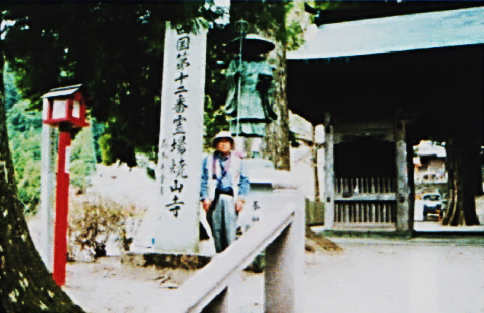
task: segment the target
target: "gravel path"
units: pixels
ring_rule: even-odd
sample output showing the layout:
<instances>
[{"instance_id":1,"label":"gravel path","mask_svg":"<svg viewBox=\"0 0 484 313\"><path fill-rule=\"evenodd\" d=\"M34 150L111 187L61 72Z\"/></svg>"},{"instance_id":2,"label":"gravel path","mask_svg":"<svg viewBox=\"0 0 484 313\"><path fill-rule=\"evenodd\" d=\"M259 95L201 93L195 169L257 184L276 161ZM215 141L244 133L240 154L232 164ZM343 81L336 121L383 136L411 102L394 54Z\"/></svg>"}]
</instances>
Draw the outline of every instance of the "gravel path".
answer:
<instances>
[{"instance_id":1,"label":"gravel path","mask_svg":"<svg viewBox=\"0 0 484 313\"><path fill-rule=\"evenodd\" d=\"M395 313L467 313L484 312L484 239L450 240L425 240L413 239L408 241L388 240L334 239L344 250L335 254L322 251L306 255L305 276L305 312L360 313L376 312ZM168 288L184 282L193 272L174 271L136 268L121 266L116 258L107 258L95 264L72 263L68 265L66 292L80 305L91 312L146 312L148 307L170 295L173 290ZM241 313L263 312L263 275L244 272L236 291L239 296L236 305ZM171 278L160 285L163 276Z\"/></svg>"},{"instance_id":2,"label":"gravel path","mask_svg":"<svg viewBox=\"0 0 484 313\"><path fill-rule=\"evenodd\" d=\"M429 313L484 312L484 242L480 241L466 245L461 245L457 242L437 242L406 244L392 244L386 243L370 244L346 242L339 245L344 248L344 252L338 255L309 255L307 259L306 280L306 312L323 312L317 307L323 305L328 312L357 313L379 312L392 313L422 312Z\"/></svg>"}]
</instances>

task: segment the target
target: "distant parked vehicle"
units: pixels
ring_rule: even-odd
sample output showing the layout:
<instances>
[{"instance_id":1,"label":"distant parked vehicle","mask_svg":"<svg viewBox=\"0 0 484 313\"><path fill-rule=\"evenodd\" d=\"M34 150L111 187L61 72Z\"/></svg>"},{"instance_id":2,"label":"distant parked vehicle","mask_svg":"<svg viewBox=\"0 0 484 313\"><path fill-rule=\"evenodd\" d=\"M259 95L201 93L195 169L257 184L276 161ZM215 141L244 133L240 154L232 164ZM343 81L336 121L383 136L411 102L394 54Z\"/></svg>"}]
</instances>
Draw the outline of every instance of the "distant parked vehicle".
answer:
<instances>
[{"instance_id":1,"label":"distant parked vehicle","mask_svg":"<svg viewBox=\"0 0 484 313\"><path fill-rule=\"evenodd\" d=\"M443 206L442 198L440 194L436 193L431 193L429 194L424 194L422 198L423 202L423 214L424 220L426 219L428 214L438 214L440 220L443 216L444 211Z\"/></svg>"}]
</instances>

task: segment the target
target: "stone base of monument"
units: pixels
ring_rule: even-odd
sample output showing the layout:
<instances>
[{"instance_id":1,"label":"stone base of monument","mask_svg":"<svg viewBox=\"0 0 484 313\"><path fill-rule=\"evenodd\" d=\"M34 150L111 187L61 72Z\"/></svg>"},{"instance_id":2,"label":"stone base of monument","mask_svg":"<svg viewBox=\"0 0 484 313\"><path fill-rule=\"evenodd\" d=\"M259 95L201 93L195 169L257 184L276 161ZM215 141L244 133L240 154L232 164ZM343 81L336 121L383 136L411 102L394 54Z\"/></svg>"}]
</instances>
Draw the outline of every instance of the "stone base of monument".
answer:
<instances>
[{"instance_id":1,"label":"stone base of monument","mask_svg":"<svg viewBox=\"0 0 484 313\"><path fill-rule=\"evenodd\" d=\"M154 266L158 268L178 268L189 269L189 270L202 268L209 263L212 258L211 256L201 255L172 254L156 253L135 253L129 252L121 256L121 263L130 265L143 267Z\"/></svg>"}]
</instances>

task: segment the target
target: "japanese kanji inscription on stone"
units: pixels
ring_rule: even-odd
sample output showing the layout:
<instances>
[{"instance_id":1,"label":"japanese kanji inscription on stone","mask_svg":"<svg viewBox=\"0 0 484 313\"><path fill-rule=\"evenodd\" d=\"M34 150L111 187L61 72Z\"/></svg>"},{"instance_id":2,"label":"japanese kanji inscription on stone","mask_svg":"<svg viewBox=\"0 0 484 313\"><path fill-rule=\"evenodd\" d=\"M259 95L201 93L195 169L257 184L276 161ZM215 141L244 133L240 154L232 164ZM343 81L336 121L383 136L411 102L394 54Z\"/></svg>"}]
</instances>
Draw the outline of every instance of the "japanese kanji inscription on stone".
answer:
<instances>
[{"instance_id":1,"label":"japanese kanji inscription on stone","mask_svg":"<svg viewBox=\"0 0 484 313\"><path fill-rule=\"evenodd\" d=\"M188 32L180 26L174 27L167 23L165 46L163 78L160 141L157 174L157 180L161 197L158 215L159 225L154 239L156 252L197 252L198 246L200 169L203 139L203 111L206 47L206 30L199 30L198 33Z\"/></svg>"}]
</instances>

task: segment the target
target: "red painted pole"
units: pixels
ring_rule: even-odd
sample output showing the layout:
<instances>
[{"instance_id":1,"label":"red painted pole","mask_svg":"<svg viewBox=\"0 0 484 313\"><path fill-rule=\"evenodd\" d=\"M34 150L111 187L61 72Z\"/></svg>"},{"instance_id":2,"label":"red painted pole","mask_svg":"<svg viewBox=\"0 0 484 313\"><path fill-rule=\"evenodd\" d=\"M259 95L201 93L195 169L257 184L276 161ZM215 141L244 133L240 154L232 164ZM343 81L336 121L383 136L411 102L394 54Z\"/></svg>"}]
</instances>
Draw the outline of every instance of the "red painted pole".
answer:
<instances>
[{"instance_id":1,"label":"red painted pole","mask_svg":"<svg viewBox=\"0 0 484 313\"><path fill-rule=\"evenodd\" d=\"M62 131L61 129L59 137L58 165L57 174L56 201L55 235L54 240L54 253L53 276L54 279L59 286L65 285L66 270L67 248L68 213L69 180L69 174L66 169L66 165L70 161L66 159L66 149L71 145L71 136L69 131Z\"/></svg>"}]
</instances>

